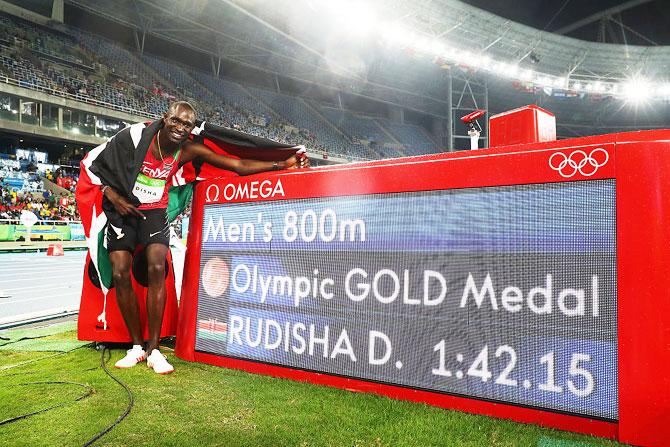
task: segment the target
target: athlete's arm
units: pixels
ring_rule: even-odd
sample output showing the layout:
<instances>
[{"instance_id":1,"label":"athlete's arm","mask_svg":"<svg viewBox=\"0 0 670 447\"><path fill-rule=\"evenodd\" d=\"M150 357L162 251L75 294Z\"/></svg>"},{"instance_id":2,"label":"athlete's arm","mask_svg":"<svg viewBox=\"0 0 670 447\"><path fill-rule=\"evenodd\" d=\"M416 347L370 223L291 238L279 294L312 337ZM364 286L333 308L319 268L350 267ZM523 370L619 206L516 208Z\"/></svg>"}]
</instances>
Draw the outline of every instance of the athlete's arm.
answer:
<instances>
[{"instance_id":1,"label":"athlete's arm","mask_svg":"<svg viewBox=\"0 0 670 447\"><path fill-rule=\"evenodd\" d=\"M293 169L310 166L309 159L306 154L294 155L283 161L263 161L247 159L237 159L216 153L209 148L202 144L189 141L185 143L182 149L181 163L192 161L197 158L215 167L232 171L240 175L247 175L274 170L289 169Z\"/></svg>"}]
</instances>

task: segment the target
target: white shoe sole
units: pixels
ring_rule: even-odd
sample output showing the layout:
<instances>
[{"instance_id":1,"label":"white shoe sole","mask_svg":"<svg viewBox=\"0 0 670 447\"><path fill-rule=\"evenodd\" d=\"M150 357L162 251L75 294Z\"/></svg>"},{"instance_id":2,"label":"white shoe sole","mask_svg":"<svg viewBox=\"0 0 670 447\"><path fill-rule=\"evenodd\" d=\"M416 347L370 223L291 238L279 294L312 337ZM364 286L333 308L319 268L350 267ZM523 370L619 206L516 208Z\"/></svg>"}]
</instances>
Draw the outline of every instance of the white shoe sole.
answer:
<instances>
[{"instance_id":1,"label":"white shoe sole","mask_svg":"<svg viewBox=\"0 0 670 447\"><path fill-rule=\"evenodd\" d=\"M116 364L114 366L115 368L122 369L126 369L131 368L144 361L145 360L143 357L142 359L138 361L135 365L127 366L120 366Z\"/></svg>"},{"instance_id":2,"label":"white shoe sole","mask_svg":"<svg viewBox=\"0 0 670 447\"><path fill-rule=\"evenodd\" d=\"M174 367L173 369L168 371L162 372L156 372L155 370L153 371L157 374L163 375L172 374L170 373L174 372ZM153 370L153 367L151 366L148 367Z\"/></svg>"}]
</instances>

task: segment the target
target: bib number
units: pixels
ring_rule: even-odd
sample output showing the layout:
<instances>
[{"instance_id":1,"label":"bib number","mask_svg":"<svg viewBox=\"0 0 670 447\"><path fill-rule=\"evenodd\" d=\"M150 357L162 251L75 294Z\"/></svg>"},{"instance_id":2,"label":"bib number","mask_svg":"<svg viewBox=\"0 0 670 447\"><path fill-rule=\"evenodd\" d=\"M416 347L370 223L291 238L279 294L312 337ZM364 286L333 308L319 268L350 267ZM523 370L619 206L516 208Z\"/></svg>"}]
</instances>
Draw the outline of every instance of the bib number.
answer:
<instances>
[{"instance_id":1,"label":"bib number","mask_svg":"<svg viewBox=\"0 0 670 447\"><path fill-rule=\"evenodd\" d=\"M153 179L141 173L138 176L133 189L133 193L142 204L148 204L155 203L161 200L166 186L166 180L158 179Z\"/></svg>"}]
</instances>

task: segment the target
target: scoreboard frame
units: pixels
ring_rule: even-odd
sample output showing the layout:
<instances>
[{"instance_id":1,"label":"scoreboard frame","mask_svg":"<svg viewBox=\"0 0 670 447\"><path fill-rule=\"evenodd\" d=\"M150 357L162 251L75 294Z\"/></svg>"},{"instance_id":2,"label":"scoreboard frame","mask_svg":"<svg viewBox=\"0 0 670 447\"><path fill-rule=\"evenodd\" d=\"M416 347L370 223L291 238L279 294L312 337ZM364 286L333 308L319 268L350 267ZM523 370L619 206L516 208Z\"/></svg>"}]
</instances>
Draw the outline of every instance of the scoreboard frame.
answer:
<instances>
[{"instance_id":1,"label":"scoreboard frame","mask_svg":"<svg viewBox=\"0 0 670 447\"><path fill-rule=\"evenodd\" d=\"M670 343L670 300L666 299L670 264L670 130L653 130L495 148L316 168L210 180L198 184L195 189L190 222L177 336L176 355L183 359L268 375L430 404L436 406L603 437L638 445L666 445L670 443L670 371ZM195 350L202 229L205 205L213 204L344 196L579 181L615 178L616 188L616 233L618 340L618 420L614 422L538 409L397 386L204 353ZM282 196L273 194L277 181L281 182Z\"/></svg>"}]
</instances>

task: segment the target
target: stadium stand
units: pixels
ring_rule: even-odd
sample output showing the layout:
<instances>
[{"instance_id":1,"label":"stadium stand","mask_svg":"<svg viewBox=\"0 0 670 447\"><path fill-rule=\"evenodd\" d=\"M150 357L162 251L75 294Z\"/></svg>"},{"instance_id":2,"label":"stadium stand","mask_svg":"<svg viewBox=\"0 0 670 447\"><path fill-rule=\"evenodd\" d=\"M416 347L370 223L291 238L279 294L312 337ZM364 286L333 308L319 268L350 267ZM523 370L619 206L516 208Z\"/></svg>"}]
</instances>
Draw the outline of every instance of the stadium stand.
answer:
<instances>
[{"instance_id":1,"label":"stadium stand","mask_svg":"<svg viewBox=\"0 0 670 447\"><path fill-rule=\"evenodd\" d=\"M0 219L19 219L22 210L31 210L42 220L75 220L79 219L72 195L76 186L78 175L75 168L65 169L40 163L36 164L24 158L20 159L12 159L6 154L0 154L0 187L1 191L0 208ZM46 182L59 186L50 190L45 187Z\"/></svg>"},{"instance_id":2,"label":"stadium stand","mask_svg":"<svg viewBox=\"0 0 670 447\"><path fill-rule=\"evenodd\" d=\"M396 124L382 118L376 119L292 96L252 86L244 86L231 80L218 77L148 54L136 55L118 44L98 35L65 26L57 30L36 25L18 18L0 14L0 74L16 81L21 86L150 117L159 116L175 98L190 100L211 122L284 142L305 145L310 151L343 156L351 160L385 158L428 153L436 151L435 145L417 126ZM18 112L5 107L0 107L0 118L11 119L10 115ZM77 123L83 133L92 133L95 123Z\"/></svg>"},{"instance_id":3,"label":"stadium stand","mask_svg":"<svg viewBox=\"0 0 670 447\"><path fill-rule=\"evenodd\" d=\"M39 193L35 193L31 191L18 191L2 186L0 193L0 219L13 220L20 219L21 211L25 210L32 211L41 221L75 221L80 220L73 198L65 193L57 194L46 190Z\"/></svg>"},{"instance_id":4,"label":"stadium stand","mask_svg":"<svg viewBox=\"0 0 670 447\"><path fill-rule=\"evenodd\" d=\"M250 87L248 89L251 93L277 111L282 117L286 119L297 127L307 129L315 134L316 139L334 152L341 153L346 153L346 149L349 142L342 134L334 129L325 122L304 102L298 98L266 90Z\"/></svg>"},{"instance_id":5,"label":"stadium stand","mask_svg":"<svg viewBox=\"0 0 670 447\"><path fill-rule=\"evenodd\" d=\"M320 107L320 112L323 116L327 117L329 121L341 129L352 138L359 140L365 140L381 144L394 142L381 128L374 120L370 118L357 116L345 110L322 107Z\"/></svg>"},{"instance_id":6,"label":"stadium stand","mask_svg":"<svg viewBox=\"0 0 670 447\"><path fill-rule=\"evenodd\" d=\"M406 124L393 123L387 120L376 120L404 146L406 155L420 155L438 152L435 143L427 136L423 130L417 126Z\"/></svg>"},{"instance_id":7,"label":"stadium stand","mask_svg":"<svg viewBox=\"0 0 670 447\"><path fill-rule=\"evenodd\" d=\"M257 101L241 86L234 82L219 78L215 78L212 76L198 71L194 71L195 78L207 88L221 98L228 104L238 108L243 108L248 110L252 113L262 116L269 116L273 115L273 111L264 104Z\"/></svg>"}]
</instances>

